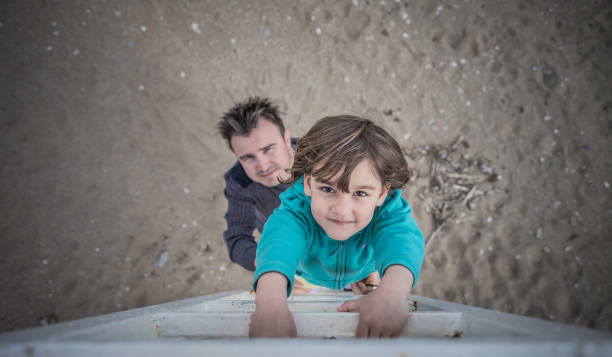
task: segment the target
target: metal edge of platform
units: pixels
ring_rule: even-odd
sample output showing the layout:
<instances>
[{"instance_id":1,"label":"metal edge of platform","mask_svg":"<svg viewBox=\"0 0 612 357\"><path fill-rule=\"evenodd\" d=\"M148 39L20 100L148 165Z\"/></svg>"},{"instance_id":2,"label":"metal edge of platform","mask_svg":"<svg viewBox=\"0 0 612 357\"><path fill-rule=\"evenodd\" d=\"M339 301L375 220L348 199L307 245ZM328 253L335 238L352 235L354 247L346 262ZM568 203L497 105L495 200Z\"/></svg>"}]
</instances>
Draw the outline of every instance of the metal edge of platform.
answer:
<instances>
[{"instance_id":1,"label":"metal edge of platform","mask_svg":"<svg viewBox=\"0 0 612 357\"><path fill-rule=\"evenodd\" d=\"M603 330L598 330L586 327L557 322L550 321L477 307L449 302L416 295L411 295L409 299L417 301L417 304L422 304L436 308L443 311L463 313L465 317L471 325L475 325L486 322L492 325L502 326L508 329L519 331L523 333L538 335L547 338L583 339L596 340L612 340L612 332Z\"/></svg>"},{"instance_id":2,"label":"metal edge of platform","mask_svg":"<svg viewBox=\"0 0 612 357\"><path fill-rule=\"evenodd\" d=\"M243 290L234 290L165 303L127 310L62 322L52 325L32 327L25 329L7 332L0 334L0 344L15 342L19 341L44 340L51 340L55 337L69 335L71 330L79 330L93 328L99 325L117 323L146 315L154 315L161 312L169 312L186 308L186 307L229 296L243 292Z\"/></svg>"},{"instance_id":3,"label":"metal edge of platform","mask_svg":"<svg viewBox=\"0 0 612 357\"><path fill-rule=\"evenodd\" d=\"M144 355L151 356L195 357L208 356L231 356L242 357L250 355L275 357L286 356L289 352L292 357L333 356L338 357L346 357L373 356L379 357L394 356L455 356L462 357L489 356L494 354L498 357L537 356L574 357L597 357L610 356L612 351L612 342L584 342L551 340L543 341L523 340L519 341L507 340L491 340L487 341L467 340L439 340L423 339L359 340L264 339L258 340L218 340L206 342L183 341L127 342L102 343L88 342L61 343L57 342L38 342L15 344L0 347L0 355L8 357L36 356L59 357L84 356L111 356L116 357Z\"/></svg>"},{"instance_id":4,"label":"metal edge of platform","mask_svg":"<svg viewBox=\"0 0 612 357\"><path fill-rule=\"evenodd\" d=\"M101 353L114 351L116 346L123 346L129 350L148 351L156 350L158 347L183 349L186 344L195 351L212 344L218 349L233 354L231 346L255 344L265 350L257 340L249 340L245 338L215 339L203 341L158 340L155 331L135 331L131 341L106 340L98 341L83 339L83 341L67 340L71 336L76 336L85 329L89 332L102 331L114 325L133 324L135 319L153 326L155 319L166 313L189 310L193 306L215 300L232 300L240 301L254 299L254 295L242 290L225 292L103 315L65 322L59 324L0 334L0 356L31 356L31 351L44 351L50 355L62 355L59 351L63 351L68 355L76 355L85 345ZM504 351L503 346L509 345L536 346L552 353L555 346L565 346L576 353L567 355L601 355L612 355L612 333L542 320L438 300L420 296L412 295L408 299L416 301L417 305L430 307L442 311L462 313L463 317L472 327L481 325L482 328L497 328L508 331L516 331L518 335L535 337L517 337L509 333L507 338L502 337L446 339L399 338L386 343L400 344L403 348L411 346L417 341L434 346L446 346L450 344L468 345L484 351ZM315 351L320 344L327 344L327 339L292 339L301 346L307 346ZM327 296L315 297L297 297L292 300L327 300ZM349 294L345 294L336 301L354 298ZM272 344L283 343L278 340L270 340ZM337 340L336 342L344 344L347 340ZM378 347L378 341L370 341ZM350 343L359 342L353 338Z\"/></svg>"}]
</instances>

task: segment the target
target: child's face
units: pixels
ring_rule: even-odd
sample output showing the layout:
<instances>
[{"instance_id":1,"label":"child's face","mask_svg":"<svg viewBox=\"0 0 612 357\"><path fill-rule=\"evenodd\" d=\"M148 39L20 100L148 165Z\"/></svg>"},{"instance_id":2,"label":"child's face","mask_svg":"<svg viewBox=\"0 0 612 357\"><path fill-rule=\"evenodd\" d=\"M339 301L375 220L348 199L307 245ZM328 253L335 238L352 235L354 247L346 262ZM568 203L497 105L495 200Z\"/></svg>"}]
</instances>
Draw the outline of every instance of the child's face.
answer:
<instances>
[{"instance_id":1,"label":"child's face","mask_svg":"<svg viewBox=\"0 0 612 357\"><path fill-rule=\"evenodd\" d=\"M357 165L351 174L348 194L340 190L334 185L341 173L336 174L330 182L320 182L313 176L305 175L304 184L305 194L311 198L311 211L315 220L324 230L329 237L336 240L346 240L366 226L370 222L376 207L382 204L388 192L388 187L384 187L369 160L365 159Z\"/></svg>"}]
</instances>

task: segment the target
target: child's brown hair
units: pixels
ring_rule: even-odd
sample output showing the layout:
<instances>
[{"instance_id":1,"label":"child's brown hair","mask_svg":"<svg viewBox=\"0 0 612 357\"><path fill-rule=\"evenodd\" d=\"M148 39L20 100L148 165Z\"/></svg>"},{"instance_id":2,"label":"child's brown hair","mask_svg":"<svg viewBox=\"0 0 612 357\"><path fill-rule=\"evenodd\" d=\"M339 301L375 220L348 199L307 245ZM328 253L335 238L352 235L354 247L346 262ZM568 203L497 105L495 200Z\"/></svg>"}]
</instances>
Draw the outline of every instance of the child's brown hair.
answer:
<instances>
[{"instance_id":1,"label":"child's brown hair","mask_svg":"<svg viewBox=\"0 0 612 357\"><path fill-rule=\"evenodd\" d=\"M335 184L341 191L348 192L351 173L362 160L369 159L374 167L379 178L384 185L389 185L391 189L400 189L409 181L409 170L401 149L399 145L386 131L369 120L351 115L327 116L321 119L298 141L289 183L294 182L305 174L314 176L321 181L329 181L339 172L343 172Z\"/></svg>"}]
</instances>

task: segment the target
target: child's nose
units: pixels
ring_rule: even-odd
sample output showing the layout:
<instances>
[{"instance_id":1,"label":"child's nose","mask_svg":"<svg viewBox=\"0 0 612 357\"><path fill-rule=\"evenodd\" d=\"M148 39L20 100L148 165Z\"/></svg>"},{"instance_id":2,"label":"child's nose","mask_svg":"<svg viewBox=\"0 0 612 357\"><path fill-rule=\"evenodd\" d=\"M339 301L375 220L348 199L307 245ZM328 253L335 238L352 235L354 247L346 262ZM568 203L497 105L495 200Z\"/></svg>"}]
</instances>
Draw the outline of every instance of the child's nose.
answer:
<instances>
[{"instance_id":1,"label":"child's nose","mask_svg":"<svg viewBox=\"0 0 612 357\"><path fill-rule=\"evenodd\" d=\"M334 206L335 210L335 213L342 215L349 214L351 211L351 199L350 195L344 194L339 194Z\"/></svg>"}]
</instances>

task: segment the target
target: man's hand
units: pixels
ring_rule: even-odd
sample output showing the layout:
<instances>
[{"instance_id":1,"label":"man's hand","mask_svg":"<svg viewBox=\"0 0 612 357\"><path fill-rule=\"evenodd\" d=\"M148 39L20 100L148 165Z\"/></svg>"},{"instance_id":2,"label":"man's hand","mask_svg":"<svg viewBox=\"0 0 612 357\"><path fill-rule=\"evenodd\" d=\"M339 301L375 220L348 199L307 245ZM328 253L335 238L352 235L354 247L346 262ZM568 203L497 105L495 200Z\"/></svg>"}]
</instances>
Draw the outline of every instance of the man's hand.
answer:
<instances>
[{"instance_id":1,"label":"man's hand","mask_svg":"<svg viewBox=\"0 0 612 357\"><path fill-rule=\"evenodd\" d=\"M408 306L407 301L413 281L412 273L404 267L399 265L391 265L386 271L384 275L379 288L373 291L362 298L344 303L336 310L340 312L359 311L359 321L356 333L356 337L369 337L373 338L388 337L398 337L401 333L408 317Z\"/></svg>"},{"instance_id":2,"label":"man's hand","mask_svg":"<svg viewBox=\"0 0 612 357\"><path fill-rule=\"evenodd\" d=\"M369 293L376 289L380 284L381 279L379 273L375 271L365 278L354 283L350 284L353 294L360 295L364 295Z\"/></svg>"},{"instance_id":3,"label":"man's hand","mask_svg":"<svg viewBox=\"0 0 612 357\"><path fill-rule=\"evenodd\" d=\"M296 325L288 307L286 295L287 287L288 282L284 275L274 272L264 273L258 280L256 296L256 308L255 312L251 317L251 322L249 332L249 337L253 338L264 337L297 337Z\"/></svg>"}]
</instances>

